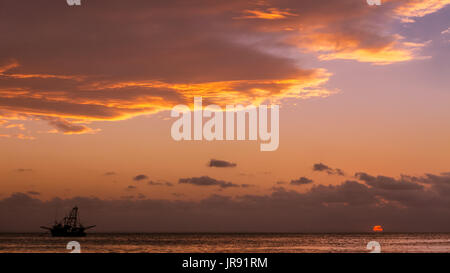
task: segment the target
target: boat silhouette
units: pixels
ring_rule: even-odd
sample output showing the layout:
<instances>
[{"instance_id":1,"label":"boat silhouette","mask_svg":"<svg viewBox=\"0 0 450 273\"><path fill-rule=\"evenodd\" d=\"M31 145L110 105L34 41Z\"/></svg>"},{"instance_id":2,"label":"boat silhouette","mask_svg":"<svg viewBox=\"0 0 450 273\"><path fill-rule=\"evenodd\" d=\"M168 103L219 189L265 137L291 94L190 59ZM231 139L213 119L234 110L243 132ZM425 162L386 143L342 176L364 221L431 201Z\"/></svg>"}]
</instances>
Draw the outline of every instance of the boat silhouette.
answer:
<instances>
[{"instance_id":1,"label":"boat silhouette","mask_svg":"<svg viewBox=\"0 0 450 273\"><path fill-rule=\"evenodd\" d=\"M81 237L86 236L85 230L95 227L95 225L85 227L81 224L79 220L78 208L76 205L71 211L68 216L64 217L62 221L59 222L55 221L55 224L51 227L41 226L42 229L50 230L52 237Z\"/></svg>"}]
</instances>

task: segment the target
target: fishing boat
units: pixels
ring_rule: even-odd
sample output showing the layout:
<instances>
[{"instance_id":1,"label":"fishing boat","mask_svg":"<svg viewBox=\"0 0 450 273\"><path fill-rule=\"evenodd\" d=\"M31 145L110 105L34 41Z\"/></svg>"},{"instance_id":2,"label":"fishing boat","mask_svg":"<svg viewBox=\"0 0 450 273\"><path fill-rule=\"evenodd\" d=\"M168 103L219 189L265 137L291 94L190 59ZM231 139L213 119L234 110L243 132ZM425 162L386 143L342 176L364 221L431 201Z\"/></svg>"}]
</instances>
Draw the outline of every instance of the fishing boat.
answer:
<instances>
[{"instance_id":1,"label":"fishing boat","mask_svg":"<svg viewBox=\"0 0 450 273\"><path fill-rule=\"evenodd\" d=\"M62 221L55 221L55 224L51 227L41 226L42 230L43 229L49 230L53 237L83 237L87 235L85 231L91 228L95 227L95 225L85 227L80 223L79 218L78 208L76 205L71 211L68 216L64 217Z\"/></svg>"}]
</instances>

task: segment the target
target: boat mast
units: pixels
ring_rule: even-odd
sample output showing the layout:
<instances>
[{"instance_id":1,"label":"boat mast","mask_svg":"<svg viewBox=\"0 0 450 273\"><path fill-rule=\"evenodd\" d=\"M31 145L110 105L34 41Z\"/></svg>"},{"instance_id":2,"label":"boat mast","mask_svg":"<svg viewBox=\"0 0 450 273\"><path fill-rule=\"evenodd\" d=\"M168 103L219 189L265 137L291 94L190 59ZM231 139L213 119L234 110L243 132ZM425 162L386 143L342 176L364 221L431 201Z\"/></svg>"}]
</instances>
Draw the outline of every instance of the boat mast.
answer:
<instances>
[{"instance_id":1,"label":"boat mast","mask_svg":"<svg viewBox=\"0 0 450 273\"><path fill-rule=\"evenodd\" d=\"M78 223L78 207L75 206L70 213L68 217L65 217L65 225L73 227L77 227Z\"/></svg>"}]
</instances>

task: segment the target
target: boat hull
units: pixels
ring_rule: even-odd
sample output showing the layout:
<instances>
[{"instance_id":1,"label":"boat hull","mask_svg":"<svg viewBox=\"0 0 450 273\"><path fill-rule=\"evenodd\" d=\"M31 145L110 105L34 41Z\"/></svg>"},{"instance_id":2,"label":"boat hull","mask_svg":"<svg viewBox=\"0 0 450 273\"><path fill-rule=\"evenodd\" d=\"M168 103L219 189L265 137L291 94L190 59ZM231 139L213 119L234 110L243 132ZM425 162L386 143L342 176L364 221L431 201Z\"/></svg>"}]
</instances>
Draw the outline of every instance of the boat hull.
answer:
<instances>
[{"instance_id":1,"label":"boat hull","mask_svg":"<svg viewBox=\"0 0 450 273\"><path fill-rule=\"evenodd\" d=\"M86 234L83 229L68 230L64 229L51 229L50 231L52 236L55 237L82 237L86 236Z\"/></svg>"}]
</instances>

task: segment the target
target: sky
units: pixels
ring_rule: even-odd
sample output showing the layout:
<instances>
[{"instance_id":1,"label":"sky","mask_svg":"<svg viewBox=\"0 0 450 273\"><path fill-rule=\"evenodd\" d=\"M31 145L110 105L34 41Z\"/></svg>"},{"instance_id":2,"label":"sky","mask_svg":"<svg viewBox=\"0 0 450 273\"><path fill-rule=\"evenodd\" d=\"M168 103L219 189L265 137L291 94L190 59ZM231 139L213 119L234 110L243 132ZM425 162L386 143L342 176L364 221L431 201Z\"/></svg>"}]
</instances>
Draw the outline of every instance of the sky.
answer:
<instances>
[{"instance_id":1,"label":"sky","mask_svg":"<svg viewBox=\"0 0 450 273\"><path fill-rule=\"evenodd\" d=\"M0 231L34 231L78 205L84 221L97 224L97 231L269 231L310 232L340 231L359 232L370 231L374 225L382 225L385 231L450 231L450 92L450 0L383 0L380 6L369 6L365 0L181 1L108 1L82 0L80 6L68 6L66 1L5 1L0 4ZM280 106L279 148L275 151L262 152L258 141L175 141L171 136L171 109L178 104L192 105L195 96L202 96L204 106L210 104L225 105L276 104Z\"/></svg>"}]
</instances>

